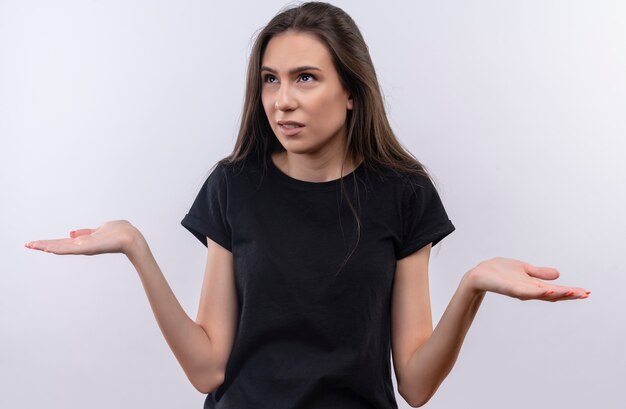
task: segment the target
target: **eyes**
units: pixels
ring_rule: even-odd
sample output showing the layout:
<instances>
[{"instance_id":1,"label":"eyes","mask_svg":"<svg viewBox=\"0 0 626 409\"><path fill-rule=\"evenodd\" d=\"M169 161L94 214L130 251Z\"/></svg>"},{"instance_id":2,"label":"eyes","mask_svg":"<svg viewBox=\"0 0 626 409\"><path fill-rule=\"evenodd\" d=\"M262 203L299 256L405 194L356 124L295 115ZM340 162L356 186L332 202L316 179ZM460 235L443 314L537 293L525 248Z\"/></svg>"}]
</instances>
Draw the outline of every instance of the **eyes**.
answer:
<instances>
[{"instance_id":1,"label":"eyes","mask_svg":"<svg viewBox=\"0 0 626 409\"><path fill-rule=\"evenodd\" d=\"M313 81L317 79L314 75L307 73L303 73L298 76L298 78L299 82L303 82L308 83ZM270 74L265 74L262 79L263 83L271 84L275 84L278 83L278 80L274 75Z\"/></svg>"}]
</instances>

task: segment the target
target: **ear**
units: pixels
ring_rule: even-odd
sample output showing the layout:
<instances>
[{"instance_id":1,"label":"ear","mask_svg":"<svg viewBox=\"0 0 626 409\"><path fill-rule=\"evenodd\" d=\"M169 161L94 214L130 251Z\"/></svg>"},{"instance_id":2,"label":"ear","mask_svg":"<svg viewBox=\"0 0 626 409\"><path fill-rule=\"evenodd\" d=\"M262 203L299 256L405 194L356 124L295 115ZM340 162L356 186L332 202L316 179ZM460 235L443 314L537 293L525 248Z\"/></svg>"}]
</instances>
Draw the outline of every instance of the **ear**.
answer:
<instances>
[{"instance_id":1,"label":"ear","mask_svg":"<svg viewBox=\"0 0 626 409\"><path fill-rule=\"evenodd\" d=\"M353 108L353 100L351 96L348 96L347 105L347 110L352 110Z\"/></svg>"}]
</instances>

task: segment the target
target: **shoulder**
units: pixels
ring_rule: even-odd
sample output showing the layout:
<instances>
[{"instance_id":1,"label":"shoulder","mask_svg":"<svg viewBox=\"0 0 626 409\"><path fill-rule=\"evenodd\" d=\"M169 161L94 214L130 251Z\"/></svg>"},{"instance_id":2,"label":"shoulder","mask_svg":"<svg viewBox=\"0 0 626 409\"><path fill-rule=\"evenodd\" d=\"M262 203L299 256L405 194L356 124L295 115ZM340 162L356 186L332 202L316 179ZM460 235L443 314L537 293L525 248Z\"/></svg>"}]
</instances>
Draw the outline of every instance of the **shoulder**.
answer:
<instances>
[{"instance_id":1,"label":"shoulder","mask_svg":"<svg viewBox=\"0 0 626 409\"><path fill-rule=\"evenodd\" d=\"M227 157L220 160L213 166L209 178L214 180L214 182L220 185L228 190L232 193L243 192L256 187L260 184L265 170L262 162L252 156L235 161L232 161Z\"/></svg>"},{"instance_id":2,"label":"shoulder","mask_svg":"<svg viewBox=\"0 0 626 409\"><path fill-rule=\"evenodd\" d=\"M253 157L243 158L236 161L231 161L228 157L220 159L213 167L211 172L216 173L221 177L228 178L233 178L243 173L257 172L259 166L258 160L254 159Z\"/></svg>"},{"instance_id":3,"label":"shoulder","mask_svg":"<svg viewBox=\"0 0 626 409\"><path fill-rule=\"evenodd\" d=\"M392 189L397 192L403 194L414 191L417 189L422 189L431 190L435 188L430 176L426 172L408 171L398 171L389 167L373 166L367 166L364 173L368 183L380 188Z\"/></svg>"},{"instance_id":4,"label":"shoulder","mask_svg":"<svg viewBox=\"0 0 626 409\"><path fill-rule=\"evenodd\" d=\"M413 173L405 175L404 179L404 188L410 193L417 193L421 191L422 194L431 192L436 190L436 188L431 177L427 174L419 173Z\"/></svg>"}]
</instances>

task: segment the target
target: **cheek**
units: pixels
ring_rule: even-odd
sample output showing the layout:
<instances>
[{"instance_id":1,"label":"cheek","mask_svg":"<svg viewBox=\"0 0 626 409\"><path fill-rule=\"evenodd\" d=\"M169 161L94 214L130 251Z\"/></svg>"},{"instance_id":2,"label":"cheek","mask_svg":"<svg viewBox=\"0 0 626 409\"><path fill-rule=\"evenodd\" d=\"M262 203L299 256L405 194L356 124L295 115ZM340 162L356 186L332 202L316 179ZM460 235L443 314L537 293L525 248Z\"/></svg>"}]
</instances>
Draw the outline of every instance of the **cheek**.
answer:
<instances>
[{"instance_id":1,"label":"cheek","mask_svg":"<svg viewBox=\"0 0 626 409\"><path fill-rule=\"evenodd\" d=\"M320 99L317 104L317 111L319 116L324 119L323 123L326 127L330 127L334 128L343 124L346 118L346 105L343 94L334 94Z\"/></svg>"},{"instance_id":2,"label":"cheek","mask_svg":"<svg viewBox=\"0 0 626 409\"><path fill-rule=\"evenodd\" d=\"M306 105L309 111L321 112L324 111L330 111L337 103L338 94L330 87L323 85L313 90L308 90L302 93L300 99L303 106Z\"/></svg>"}]
</instances>

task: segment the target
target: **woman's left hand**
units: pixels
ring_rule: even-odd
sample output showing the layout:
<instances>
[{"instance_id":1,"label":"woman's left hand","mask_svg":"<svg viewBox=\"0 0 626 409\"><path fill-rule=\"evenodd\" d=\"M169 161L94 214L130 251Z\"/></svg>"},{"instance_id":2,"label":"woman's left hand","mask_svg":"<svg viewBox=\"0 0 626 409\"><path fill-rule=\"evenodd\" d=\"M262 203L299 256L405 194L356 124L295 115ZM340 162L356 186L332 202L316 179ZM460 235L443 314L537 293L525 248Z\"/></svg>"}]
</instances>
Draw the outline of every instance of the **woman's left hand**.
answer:
<instances>
[{"instance_id":1,"label":"woman's left hand","mask_svg":"<svg viewBox=\"0 0 626 409\"><path fill-rule=\"evenodd\" d=\"M466 273L464 278L473 290L478 293L488 291L497 293L524 300L536 299L554 302L564 300L587 298L590 292L583 288L568 286L562 286L545 282L541 280L553 280L559 277L559 272L555 268L545 267L537 267L522 261L501 257L497 257L482 262Z\"/></svg>"}]
</instances>

